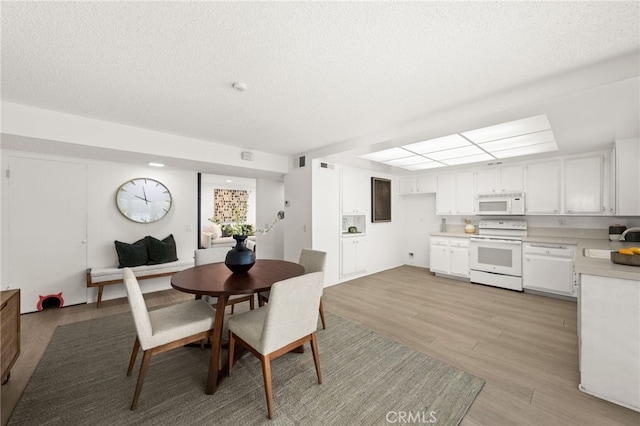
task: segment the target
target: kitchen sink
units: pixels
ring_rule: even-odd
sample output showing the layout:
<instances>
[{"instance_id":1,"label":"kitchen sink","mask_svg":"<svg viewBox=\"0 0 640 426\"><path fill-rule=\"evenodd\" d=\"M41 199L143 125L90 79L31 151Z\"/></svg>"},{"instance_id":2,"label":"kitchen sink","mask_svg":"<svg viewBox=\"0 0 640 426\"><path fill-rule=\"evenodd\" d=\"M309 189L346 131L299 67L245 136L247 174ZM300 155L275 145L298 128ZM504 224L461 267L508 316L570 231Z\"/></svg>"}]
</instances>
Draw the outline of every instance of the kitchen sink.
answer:
<instances>
[{"instance_id":1,"label":"kitchen sink","mask_svg":"<svg viewBox=\"0 0 640 426\"><path fill-rule=\"evenodd\" d=\"M611 258L611 250L607 249L594 249L586 248L582 250L585 257L609 259Z\"/></svg>"}]
</instances>

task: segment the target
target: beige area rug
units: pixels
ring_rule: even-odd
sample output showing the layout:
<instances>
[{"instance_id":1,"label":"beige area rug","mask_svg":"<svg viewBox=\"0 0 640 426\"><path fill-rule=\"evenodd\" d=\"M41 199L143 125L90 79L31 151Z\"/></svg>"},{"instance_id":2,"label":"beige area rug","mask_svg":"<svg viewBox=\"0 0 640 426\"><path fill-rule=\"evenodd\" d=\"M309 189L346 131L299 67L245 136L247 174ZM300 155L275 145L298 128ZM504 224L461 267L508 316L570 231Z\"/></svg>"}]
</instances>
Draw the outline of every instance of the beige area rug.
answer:
<instances>
[{"instance_id":1,"label":"beige area rug","mask_svg":"<svg viewBox=\"0 0 640 426\"><path fill-rule=\"evenodd\" d=\"M170 425L256 424L275 425L352 425L417 424L458 425L484 384L483 380L399 344L338 316L327 313L328 329L318 331L323 384L318 385L309 345L304 354L289 353L275 361L272 366L275 416L268 421L260 363L255 357L245 354L234 367L233 375L225 379L214 395L206 395L204 391L210 352L194 348L181 348L153 357L136 411L129 411L141 356L131 377L125 375L135 335L132 317L127 313L58 327L16 408L9 421L9 425L133 425L137 424Z\"/></svg>"}]
</instances>

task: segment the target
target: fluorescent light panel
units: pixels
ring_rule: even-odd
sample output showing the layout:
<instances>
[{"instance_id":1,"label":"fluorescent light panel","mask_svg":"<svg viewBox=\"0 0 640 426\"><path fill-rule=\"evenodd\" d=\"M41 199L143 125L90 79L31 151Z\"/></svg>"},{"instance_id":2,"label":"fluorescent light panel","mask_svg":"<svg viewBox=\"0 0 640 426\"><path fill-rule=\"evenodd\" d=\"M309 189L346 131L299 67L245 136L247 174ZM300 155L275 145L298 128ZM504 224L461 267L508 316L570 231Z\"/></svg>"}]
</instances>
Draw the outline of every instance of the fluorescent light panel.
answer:
<instances>
[{"instance_id":1,"label":"fluorescent light panel","mask_svg":"<svg viewBox=\"0 0 640 426\"><path fill-rule=\"evenodd\" d=\"M470 142L458 134L438 138L419 142L402 146L404 148L417 154L424 154L471 145Z\"/></svg>"},{"instance_id":2,"label":"fluorescent light panel","mask_svg":"<svg viewBox=\"0 0 640 426\"><path fill-rule=\"evenodd\" d=\"M557 144L546 115L539 115L483 128L423 141L359 156L363 158L410 170L420 170L451 165L465 164L503 158L532 154L557 150Z\"/></svg>"},{"instance_id":3,"label":"fluorescent light panel","mask_svg":"<svg viewBox=\"0 0 640 426\"><path fill-rule=\"evenodd\" d=\"M442 163L434 161L429 161L429 162L412 165L404 166L402 168L413 171L429 169L441 167L445 167L447 165Z\"/></svg>"},{"instance_id":4,"label":"fluorescent light panel","mask_svg":"<svg viewBox=\"0 0 640 426\"><path fill-rule=\"evenodd\" d=\"M415 156L408 157L392 160L382 162L386 164L399 167L416 164L428 162L433 161L419 155L413 155Z\"/></svg>"},{"instance_id":5,"label":"fluorescent light panel","mask_svg":"<svg viewBox=\"0 0 640 426\"><path fill-rule=\"evenodd\" d=\"M470 131L460 133L465 137L475 143L480 143L522 135L547 130L551 128L546 116L546 114L500 124Z\"/></svg>"},{"instance_id":6,"label":"fluorescent light panel","mask_svg":"<svg viewBox=\"0 0 640 426\"><path fill-rule=\"evenodd\" d=\"M392 148L381 151L375 152L368 154L360 156L362 158L368 159L373 161L382 162L402 158L411 156L414 154L404 149L400 148Z\"/></svg>"}]
</instances>

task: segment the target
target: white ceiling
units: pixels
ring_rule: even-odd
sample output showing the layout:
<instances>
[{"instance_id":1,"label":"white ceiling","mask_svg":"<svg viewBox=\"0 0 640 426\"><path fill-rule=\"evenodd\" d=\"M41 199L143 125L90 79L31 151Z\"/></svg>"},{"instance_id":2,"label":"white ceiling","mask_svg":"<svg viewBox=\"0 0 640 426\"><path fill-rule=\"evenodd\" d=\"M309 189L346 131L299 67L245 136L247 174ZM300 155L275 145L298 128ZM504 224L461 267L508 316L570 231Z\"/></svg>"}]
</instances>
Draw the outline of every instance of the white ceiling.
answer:
<instances>
[{"instance_id":1,"label":"white ceiling","mask_svg":"<svg viewBox=\"0 0 640 426\"><path fill-rule=\"evenodd\" d=\"M617 138L638 137L638 69L640 2L117 2L1 2L1 85L2 100L287 156L314 152L317 156L356 155L376 149L404 144L543 113L547 113L562 152L599 148ZM244 93L231 88L235 81L247 84Z\"/></svg>"}]
</instances>

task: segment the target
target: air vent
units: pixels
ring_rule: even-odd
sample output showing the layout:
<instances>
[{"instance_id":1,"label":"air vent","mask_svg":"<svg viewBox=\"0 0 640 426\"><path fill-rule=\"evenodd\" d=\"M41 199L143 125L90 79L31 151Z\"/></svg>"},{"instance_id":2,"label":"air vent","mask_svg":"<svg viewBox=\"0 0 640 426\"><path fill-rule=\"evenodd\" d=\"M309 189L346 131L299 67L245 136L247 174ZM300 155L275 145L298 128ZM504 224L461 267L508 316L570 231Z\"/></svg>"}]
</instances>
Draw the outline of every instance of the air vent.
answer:
<instances>
[{"instance_id":1,"label":"air vent","mask_svg":"<svg viewBox=\"0 0 640 426\"><path fill-rule=\"evenodd\" d=\"M306 167L306 156L302 156L294 158L294 168L302 168Z\"/></svg>"}]
</instances>

